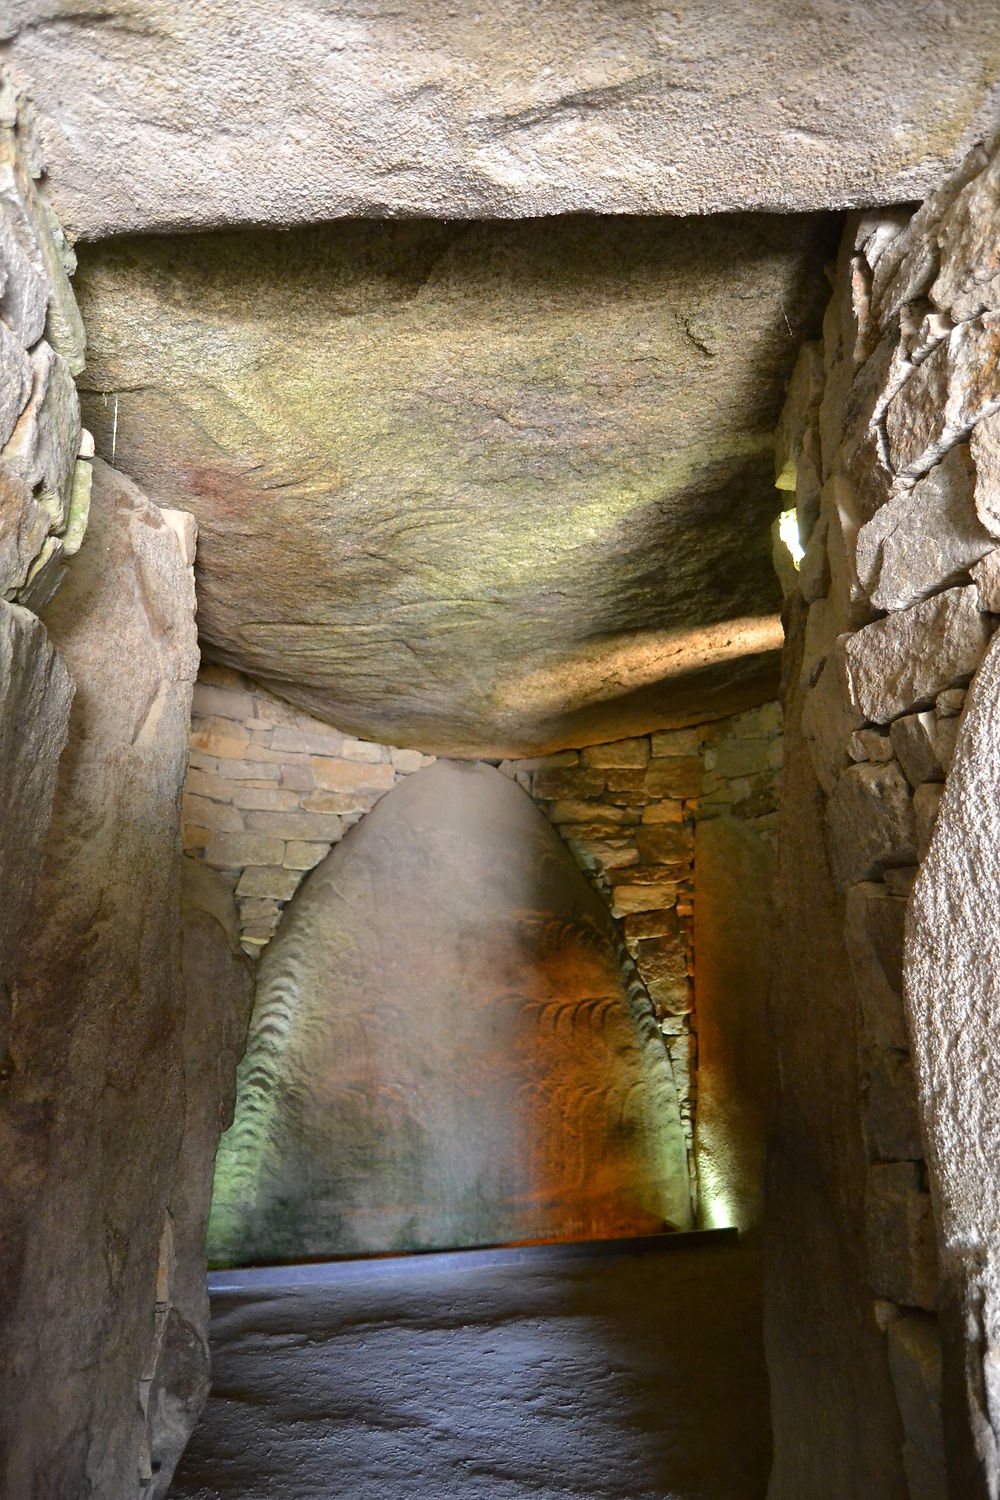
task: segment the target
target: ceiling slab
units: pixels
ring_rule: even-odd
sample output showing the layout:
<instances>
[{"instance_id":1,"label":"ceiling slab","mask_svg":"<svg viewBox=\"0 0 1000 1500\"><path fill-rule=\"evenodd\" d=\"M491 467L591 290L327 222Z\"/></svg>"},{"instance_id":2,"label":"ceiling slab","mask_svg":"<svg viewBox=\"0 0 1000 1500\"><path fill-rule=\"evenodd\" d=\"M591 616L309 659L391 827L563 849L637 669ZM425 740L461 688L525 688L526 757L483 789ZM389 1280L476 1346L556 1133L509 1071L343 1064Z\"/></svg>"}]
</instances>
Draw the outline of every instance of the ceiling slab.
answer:
<instances>
[{"instance_id":1,"label":"ceiling slab","mask_svg":"<svg viewBox=\"0 0 1000 1500\"><path fill-rule=\"evenodd\" d=\"M922 198L973 143L1000 124L1000 9L994 0L879 1L748 0L744 3L580 0L495 0L491 5L428 5L425 0L288 0L264 5L243 0L19 0L0 20L0 59L37 106L53 204L73 237L257 223L286 225L345 216L520 217L580 211L691 214L743 209L804 210Z\"/></svg>"},{"instance_id":2,"label":"ceiling slab","mask_svg":"<svg viewBox=\"0 0 1000 1500\"><path fill-rule=\"evenodd\" d=\"M781 504L773 485L772 434L799 342L816 331L828 287L821 268L835 247L839 223L830 217L727 216L696 221L580 218L486 225L348 223L304 230L114 241L85 249L75 285L89 339L83 412L102 453L162 503L191 509L198 521L199 630L209 654L259 677L305 709L370 739L457 755L524 754L713 717L760 700L775 688L780 593L770 560L769 527Z\"/></svg>"}]
</instances>

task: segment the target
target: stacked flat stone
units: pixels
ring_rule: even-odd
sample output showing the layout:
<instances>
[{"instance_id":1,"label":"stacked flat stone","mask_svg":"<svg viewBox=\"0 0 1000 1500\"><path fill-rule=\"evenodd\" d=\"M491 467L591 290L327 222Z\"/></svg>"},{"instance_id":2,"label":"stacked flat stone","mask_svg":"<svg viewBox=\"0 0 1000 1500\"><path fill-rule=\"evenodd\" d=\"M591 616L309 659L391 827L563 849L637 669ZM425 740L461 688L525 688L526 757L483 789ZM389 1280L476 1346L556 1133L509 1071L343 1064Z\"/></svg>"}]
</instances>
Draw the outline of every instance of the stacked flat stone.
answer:
<instances>
[{"instance_id":1,"label":"stacked flat stone","mask_svg":"<svg viewBox=\"0 0 1000 1500\"><path fill-rule=\"evenodd\" d=\"M940 1409L940 1348L933 1313L939 1304L939 1269L910 1047L921 1041L908 1033L903 1007L903 932L907 898L930 843L966 692L996 628L1000 577L1000 282L994 249L1000 226L1000 153L978 147L955 176L916 212L852 218L847 227L821 347L803 349L777 436L776 471L782 488L794 480L800 535L805 548L791 612L807 611L800 685L805 694L801 723L827 804L826 821L831 868L846 897L846 941L860 1003L859 1082L869 1168L866 1204L869 1273L880 1322L888 1329L890 1363L907 1438L904 1459L913 1495L945 1492Z\"/></svg>"},{"instance_id":2,"label":"stacked flat stone","mask_svg":"<svg viewBox=\"0 0 1000 1500\"><path fill-rule=\"evenodd\" d=\"M297 712L250 680L227 668L205 665L194 690L188 774L183 805L184 853L225 875L236 892L243 950L256 957L277 928L281 913L304 877L401 777L432 763L434 757L354 739L307 715Z\"/></svg>"}]
</instances>

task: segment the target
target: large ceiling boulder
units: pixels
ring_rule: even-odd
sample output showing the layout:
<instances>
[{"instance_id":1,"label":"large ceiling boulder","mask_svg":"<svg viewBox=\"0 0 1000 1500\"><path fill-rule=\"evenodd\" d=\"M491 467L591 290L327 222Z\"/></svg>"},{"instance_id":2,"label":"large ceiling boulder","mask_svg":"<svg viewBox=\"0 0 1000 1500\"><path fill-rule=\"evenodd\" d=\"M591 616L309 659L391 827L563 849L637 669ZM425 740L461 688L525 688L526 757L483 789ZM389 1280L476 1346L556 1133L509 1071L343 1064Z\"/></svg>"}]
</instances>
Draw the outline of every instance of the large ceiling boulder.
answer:
<instances>
[{"instance_id":1,"label":"large ceiling boulder","mask_svg":"<svg viewBox=\"0 0 1000 1500\"><path fill-rule=\"evenodd\" d=\"M164 503L191 508L198 520L199 631L208 654L257 676L302 708L369 739L455 755L529 754L718 716L760 701L776 688L779 592L769 555L769 526L780 505L773 488L772 434L795 351L818 324L838 224L830 216L737 216L690 220L577 218L494 224L344 223L305 229L111 241L84 249L75 285L89 336L84 408L101 453Z\"/></svg>"},{"instance_id":2,"label":"large ceiling boulder","mask_svg":"<svg viewBox=\"0 0 1000 1500\"><path fill-rule=\"evenodd\" d=\"M209 1231L209 1257L229 1263L514 1241L601 1238L690 1225L686 1150L670 1061L646 993L623 977L612 919L538 809L517 785L489 766L440 762L401 782L331 853L300 889L262 959L247 1054L240 1066L235 1123L220 1145Z\"/></svg>"},{"instance_id":3,"label":"large ceiling boulder","mask_svg":"<svg viewBox=\"0 0 1000 1500\"><path fill-rule=\"evenodd\" d=\"M423 0L361 0L348 6L321 0L226 0L20 0L0 18L4 61L38 107L54 203L72 235L94 238L121 232L407 215L488 218L586 211L692 214L745 208L795 210L890 202L923 196L997 120L1000 14L994 0L804 4L799 0L687 0L609 5L602 0L495 0L489 5L432 5Z\"/></svg>"}]
</instances>

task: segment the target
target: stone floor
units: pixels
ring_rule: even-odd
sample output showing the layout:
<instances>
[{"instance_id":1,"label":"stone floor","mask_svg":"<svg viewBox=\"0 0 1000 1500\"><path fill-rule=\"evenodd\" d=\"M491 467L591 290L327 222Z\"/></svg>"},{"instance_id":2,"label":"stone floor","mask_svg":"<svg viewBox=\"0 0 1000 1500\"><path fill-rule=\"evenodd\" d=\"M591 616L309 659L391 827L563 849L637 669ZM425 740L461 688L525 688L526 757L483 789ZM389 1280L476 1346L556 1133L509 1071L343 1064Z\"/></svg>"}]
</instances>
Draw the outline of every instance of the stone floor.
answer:
<instances>
[{"instance_id":1,"label":"stone floor","mask_svg":"<svg viewBox=\"0 0 1000 1500\"><path fill-rule=\"evenodd\" d=\"M213 1277L214 1388L206 1412L170 1492L176 1500L443 1500L550 1500L764 1500L769 1457L767 1390L761 1345L759 1280L753 1258L738 1244L693 1240L598 1247L542 1247L220 1274Z\"/></svg>"}]
</instances>

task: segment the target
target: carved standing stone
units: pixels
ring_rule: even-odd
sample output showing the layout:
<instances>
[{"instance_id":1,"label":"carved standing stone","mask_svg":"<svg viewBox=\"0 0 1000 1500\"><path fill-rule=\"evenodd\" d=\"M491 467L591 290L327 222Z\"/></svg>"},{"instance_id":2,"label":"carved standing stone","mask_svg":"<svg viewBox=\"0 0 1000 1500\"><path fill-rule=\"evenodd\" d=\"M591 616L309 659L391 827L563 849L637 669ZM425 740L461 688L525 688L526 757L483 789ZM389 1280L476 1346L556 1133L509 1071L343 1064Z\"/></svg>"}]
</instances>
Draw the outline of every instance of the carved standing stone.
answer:
<instances>
[{"instance_id":1,"label":"carved standing stone","mask_svg":"<svg viewBox=\"0 0 1000 1500\"><path fill-rule=\"evenodd\" d=\"M510 780L484 765L439 762L396 787L306 880L262 959L248 1053L241 1068L236 1120L220 1149L208 1247L213 1258L242 1261L520 1240L601 1237L689 1225L690 1207L684 1143L670 1063L647 998L622 980L607 910L528 796Z\"/></svg>"}]
</instances>

